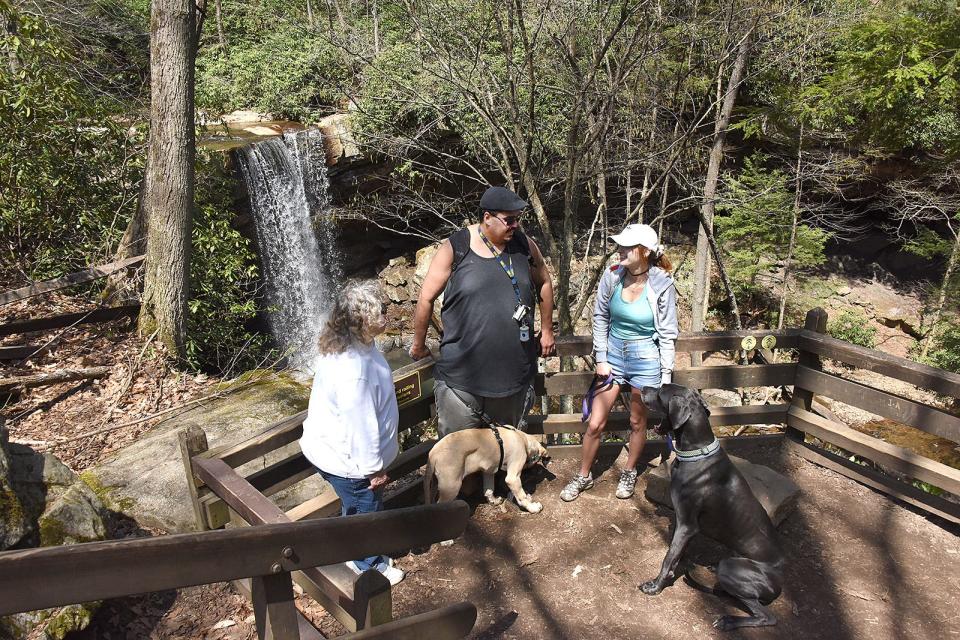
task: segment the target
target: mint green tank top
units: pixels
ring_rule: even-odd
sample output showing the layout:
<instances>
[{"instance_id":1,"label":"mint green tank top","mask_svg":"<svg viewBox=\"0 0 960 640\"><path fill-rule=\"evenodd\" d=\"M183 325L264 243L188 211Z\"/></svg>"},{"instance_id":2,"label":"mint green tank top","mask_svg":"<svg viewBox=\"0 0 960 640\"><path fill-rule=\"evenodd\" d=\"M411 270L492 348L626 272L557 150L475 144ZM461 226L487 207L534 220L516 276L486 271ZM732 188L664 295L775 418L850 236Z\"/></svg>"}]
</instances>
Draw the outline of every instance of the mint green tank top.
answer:
<instances>
[{"instance_id":1,"label":"mint green tank top","mask_svg":"<svg viewBox=\"0 0 960 640\"><path fill-rule=\"evenodd\" d=\"M619 282L615 289L609 305L610 323L610 332L613 336L623 340L639 340L652 338L655 333L654 316L646 291L646 284L640 296L630 304L622 299L623 287L622 282Z\"/></svg>"}]
</instances>

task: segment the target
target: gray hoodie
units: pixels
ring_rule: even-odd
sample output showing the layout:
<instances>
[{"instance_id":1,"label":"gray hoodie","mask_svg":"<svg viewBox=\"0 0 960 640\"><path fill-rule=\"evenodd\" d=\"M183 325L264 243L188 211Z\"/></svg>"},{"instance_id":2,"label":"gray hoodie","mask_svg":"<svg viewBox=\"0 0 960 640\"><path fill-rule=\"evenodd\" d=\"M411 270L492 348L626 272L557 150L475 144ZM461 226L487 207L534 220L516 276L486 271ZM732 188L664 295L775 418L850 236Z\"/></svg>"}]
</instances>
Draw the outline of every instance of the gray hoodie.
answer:
<instances>
[{"instance_id":1,"label":"gray hoodie","mask_svg":"<svg viewBox=\"0 0 960 640\"><path fill-rule=\"evenodd\" d=\"M645 289L654 313L654 322L656 333L653 340L659 346L662 383L667 384L671 382L675 359L675 341L679 333L677 313L677 296L673 278L669 273L658 267L651 267L648 273L648 285ZM596 297L593 321L593 346L597 363L607 361L607 344L610 324L609 303L618 283L626 276L626 269L619 265L606 270L600 281Z\"/></svg>"}]
</instances>

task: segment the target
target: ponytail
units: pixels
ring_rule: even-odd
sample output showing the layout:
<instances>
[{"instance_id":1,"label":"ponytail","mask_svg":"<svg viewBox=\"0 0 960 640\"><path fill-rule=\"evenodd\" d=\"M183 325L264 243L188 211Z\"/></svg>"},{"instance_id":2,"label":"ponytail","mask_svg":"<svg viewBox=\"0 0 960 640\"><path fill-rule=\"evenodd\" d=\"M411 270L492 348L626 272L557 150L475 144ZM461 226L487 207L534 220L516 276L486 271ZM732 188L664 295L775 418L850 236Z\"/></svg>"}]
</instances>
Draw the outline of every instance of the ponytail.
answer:
<instances>
[{"instance_id":1,"label":"ponytail","mask_svg":"<svg viewBox=\"0 0 960 640\"><path fill-rule=\"evenodd\" d=\"M674 267L661 246L654 255L651 264L660 268L667 272L671 272Z\"/></svg>"}]
</instances>

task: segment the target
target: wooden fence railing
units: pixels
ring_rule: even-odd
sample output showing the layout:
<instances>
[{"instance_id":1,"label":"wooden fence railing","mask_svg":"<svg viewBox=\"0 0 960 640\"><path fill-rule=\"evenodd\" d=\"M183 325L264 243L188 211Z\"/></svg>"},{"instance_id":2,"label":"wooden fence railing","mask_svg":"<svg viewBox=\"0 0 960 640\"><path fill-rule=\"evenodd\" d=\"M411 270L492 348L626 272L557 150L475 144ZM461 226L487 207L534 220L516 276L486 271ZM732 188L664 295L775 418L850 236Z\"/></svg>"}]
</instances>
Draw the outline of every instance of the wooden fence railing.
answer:
<instances>
[{"instance_id":1,"label":"wooden fence railing","mask_svg":"<svg viewBox=\"0 0 960 640\"><path fill-rule=\"evenodd\" d=\"M803 330L682 334L677 343L678 352L760 349L767 364L703 366L674 371L676 383L703 389L795 385L791 402L712 408L712 425L785 424L786 434L723 439L725 446L767 437L783 441L799 455L950 520L960 522L959 506L816 445L808 436L959 495L960 471L869 436L817 414L813 405L814 395L826 396L960 443L960 419L936 408L823 371L822 356L886 375L942 394L960 397L960 376L824 336L826 313L813 309ZM262 630L274 624L279 632L291 634L295 624L304 638L312 637L305 621L298 622L286 604L271 610L271 602L286 602L292 579L359 638L456 638L470 631L477 612L468 604L393 622L389 584L378 572L370 571L358 577L341 564L344 560L369 553L423 545L454 536L437 521L436 527L418 538L419 544L395 536L396 528L369 526L330 538L340 541L335 555L300 557L301 542L280 544L271 538L269 571L262 569L266 560L256 554L226 571L221 561L239 554L226 552L185 554L154 551L178 536L142 541L144 558L166 557L172 566L164 570L156 560L156 582L118 580L125 561L142 563L138 546L100 556L101 561L79 560L90 545L0 554L0 613L193 584L254 576L238 585L253 595ZM181 431L181 449L199 530L218 529L229 523L245 526L216 534L253 538L281 532L312 532L296 540L318 539L340 529L324 529L336 522L378 523L351 519L314 520L340 512L339 501L331 489L283 512L269 497L316 472L294 444L302 434L303 412L272 425L247 440L210 449L201 428ZM548 413L551 397L582 394L590 382L590 372L563 372L537 376L537 393L548 398L539 415L531 415L528 431L543 434L577 434L585 430L578 414ZM401 407L400 430L408 429L432 417L433 361L429 358L395 371L394 378ZM388 470L392 482L421 468L435 441L429 439L403 452ZM388 508L409 504L423 489L418 478L386 495ZM559 356L585 356L591 349L590 337L568 337L557 342ZM53 600L39 587L53 576L74 576ZM550 445L553 457L580 456L580 444ZM612 413L610 431L627 430L629 417L623 412ZM237 471L247 462L269 459L271 463L246 476ZM797 361L779 362L775 350L797 352ZM650 439L648 455L663 453L663 441ZM623 446L622 441L603 445L606 452L615 455ZM190 583L173 567L189 564ZM91 590L76 590L76 586L89 579L98 587ZM370 516L377 518L413 512L391 510ZM465 516L455 524L457 535L465 525ZM53 573L57 558L68 559ZM210 549L200 537L196 549ZM27 567L41 568L34 576Z\"/></svg>"},{"instance_id":2,"label":"wooden fence railing","mask_svg":"<svg viewBox=\"0 0 960 640\"><path fill-rule=\"evenodd\" d=\"M286 511L281 510L269 497L317 473L297 447L289 447L301 437L305 411L275 423L247 440L209 449L203 430L195 427L180 433L182 453L199 530L216 529L228 524L257 526L318 518L340 513L339 499L331 489ZM380 627L391 621L391 594L388 582L374 570L358 576L342 563L295 572L292 579L350 631ZM677 382L696 386L733 389L743 386L779 385L792 383L796 363L699 368L676 373ZM403 431L433 417L433 360L428 358L394 371L394 379L401 408L399 429ZM770 349L795 349L798 345L799 330L683 335L678 342L678 350L710 351L742 348L745 338ZM787 404L716 408L710 420L716 425L781 424L786 421ZM577 372L540 375L534 383L539 392L555 396L583 393L590 381L590 374ZM527 431L545 434L582 433L584 427L578 414L531 415ZM431 438L405 451L387 469L392 482L422 468L435 441ZM384 496L387 508L405 505L422 495L422 484L418 477ZM592 346L589 338L574 337L559 341L559 355L586 355ZM549 447L554 457L580 456L580 445L557 445ZM271 459L263 468L244 476L237 470L250 461ZM611 430L627 429L627 415L615 412L611 420ZM605 453L614 454L625 445L621 442L604 445ZM661 452L663 441L650 441L650 456ZM236 585L249 593L249 587L242 583Z\"/></svg>"},{"instance_id":3,"label":"wooden fence railing","mask_svg":"<svg viewBox=\"0 0 960 640\"><path fill-rule=\"evenodd\" d=\"M397 553L461 535L466 526L470 508L461 501L347 517L277 524L140 539L89 543L0 553L0 615L223 581L249 578L259 637L280 640L324 638L297 610L294 601L292 575L378 553ZM476 621L476 608L467 602L401 620L347 638L389 638L408 637L456 639L466 637Z\"/></svg>"},{"instance_id":4,"label":"wooden fence railing","mask_svg":"<svg viewBox=\"0 0 960 640\"><path fill-rule=\"evenodd\" d=\"M823 371L821 358L827 358L889 377L954 398L960 398L960 376L896 356L850 344L824 335L828 315L821 309L813 309L807 315L805 328L799 335L799 356L796 374L794 397L787 413L787 442L790 449L801 456L950 521L960 523L960 505L942 498L806 441L807 435L920 481L960 496L960 471L911 451L865 434L817 414L812 405L814 395L821 395L960 444L960 418L933 407Z\"/></svg>"}]
</instances>

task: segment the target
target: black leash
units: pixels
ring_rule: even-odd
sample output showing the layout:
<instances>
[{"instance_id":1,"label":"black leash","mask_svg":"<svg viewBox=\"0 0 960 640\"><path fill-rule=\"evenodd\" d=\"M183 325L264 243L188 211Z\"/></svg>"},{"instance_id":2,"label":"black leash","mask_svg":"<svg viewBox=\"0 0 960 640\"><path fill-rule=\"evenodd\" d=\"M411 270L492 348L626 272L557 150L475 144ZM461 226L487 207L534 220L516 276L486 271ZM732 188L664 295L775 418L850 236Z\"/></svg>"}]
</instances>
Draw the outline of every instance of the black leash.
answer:
<instances>
[{"instance_id":1,"label":"black leash","mask_svg":"<svg viewBox=\"0 0 960 640\"><path fill-rule=\"evenodd\" d=\"M500 428L516 431L515 427L510 427L499 422L493 419L483 411L464 399L456 389L448 386L448 388L483 424L486 427L492 430L498 444L500 456L497 471L501 470L505 455L503 439L499 432Z\"/></svg>"}]
</instances>

